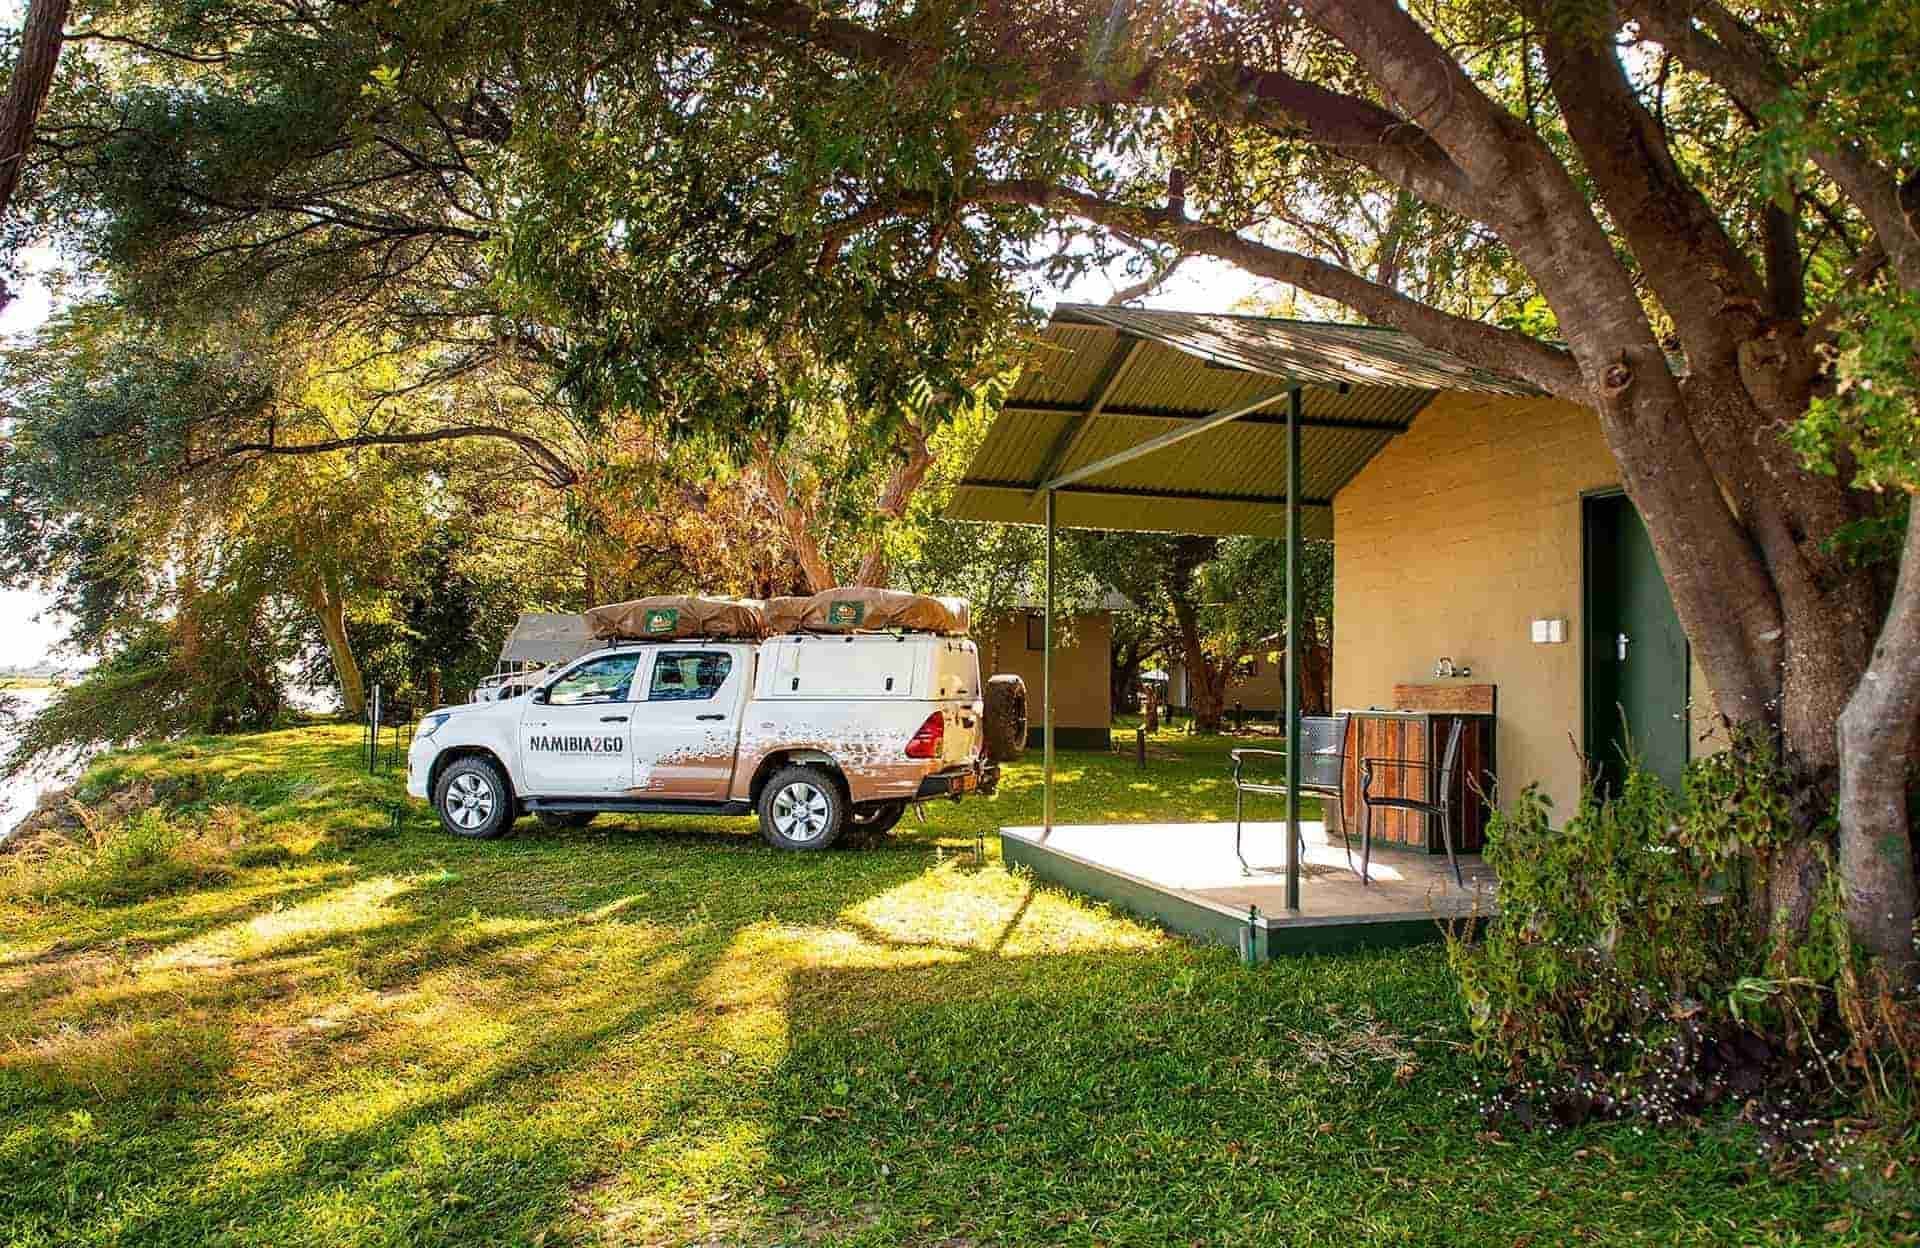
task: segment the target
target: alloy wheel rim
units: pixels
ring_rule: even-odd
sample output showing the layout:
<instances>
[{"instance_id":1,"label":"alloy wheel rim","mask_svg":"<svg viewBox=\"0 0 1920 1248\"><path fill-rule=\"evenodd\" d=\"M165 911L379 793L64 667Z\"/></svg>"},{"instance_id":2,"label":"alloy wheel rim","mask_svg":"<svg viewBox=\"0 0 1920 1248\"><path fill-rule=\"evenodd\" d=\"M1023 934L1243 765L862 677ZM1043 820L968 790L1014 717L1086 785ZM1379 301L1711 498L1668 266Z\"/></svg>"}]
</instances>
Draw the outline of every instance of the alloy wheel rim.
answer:
<instances>
[{"instance_id":1,"label":"alloy wheel rim","mask_svg":"<svg viewBox=\"0 0 1920 1248\"><path fill-rule=\"evenodd\" d=\"M449 818L459 827L470 830L484 826L494 810L494 797L491 787L477 775L466 773L454 778L447 790L447 810Z\"/></svg>"},{"instance_id":2,"label":"alloy wheel rim","mask_svg":"<svg viewBox=\"0 0 1920 1248\"><path fill-rule=\"evenodd\" d=\"M781 835L794 842L809 842L819 839L825 832L830 822L831 804L826 794L815 785L805 782L795 782L783 788L776 794L772 807L773 823Z\"/></svg>"}]
</instances>

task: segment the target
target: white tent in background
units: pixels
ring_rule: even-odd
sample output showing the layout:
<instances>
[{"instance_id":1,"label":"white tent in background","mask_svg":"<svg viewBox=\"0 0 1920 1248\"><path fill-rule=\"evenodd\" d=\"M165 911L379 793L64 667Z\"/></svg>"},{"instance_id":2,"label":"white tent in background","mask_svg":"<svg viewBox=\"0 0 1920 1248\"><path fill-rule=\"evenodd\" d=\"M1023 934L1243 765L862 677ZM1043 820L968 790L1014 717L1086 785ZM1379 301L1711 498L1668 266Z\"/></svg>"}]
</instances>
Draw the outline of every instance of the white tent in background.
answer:
<instances>
[{"instance_id":1,"label":"white tent in background","mask_svg":"<svg viewBox=\"0 0 1920 1248\"><path fill-rule=\"evenodd\" d=\"M579 614L526 612L520 614L502 647L496 672L514 672L566 662L601 645L593 637L584 616Z\"/></svg>"}]
</instances>

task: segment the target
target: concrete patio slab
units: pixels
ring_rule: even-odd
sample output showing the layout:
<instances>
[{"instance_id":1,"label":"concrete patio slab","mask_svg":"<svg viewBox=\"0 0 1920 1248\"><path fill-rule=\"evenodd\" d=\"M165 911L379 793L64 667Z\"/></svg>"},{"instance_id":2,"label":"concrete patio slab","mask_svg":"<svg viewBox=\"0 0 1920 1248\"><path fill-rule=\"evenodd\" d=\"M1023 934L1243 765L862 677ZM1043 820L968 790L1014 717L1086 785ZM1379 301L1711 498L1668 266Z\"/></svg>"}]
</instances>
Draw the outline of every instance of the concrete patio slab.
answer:
<instances>
[{"instance_id":1,"label":"concrete patio slab","mask_svg":"<svg viewBox=\"0 0 1920 1248\"><path fill-rule=\"evenodd\" d=\"M1463 888L1455 884L1444 857L1375 844L1369 885L1350 870L1341 844L1327 844L1320 823L1304 822L1300 911L1286 910L1284 823L1249 822L1241 842L1248 868L1235 855L1232 823L1171 823L1057 826L1049 833L1036 826L1002 828L1003 859L1044 879L1094 897L1189 936L1238 948L1251 962L1290 953L1411 944L1441 939L1444 923L1476 925L1495 914L1494 875L1476 855L1462 856Z\"/></svg>"}]
</instances>

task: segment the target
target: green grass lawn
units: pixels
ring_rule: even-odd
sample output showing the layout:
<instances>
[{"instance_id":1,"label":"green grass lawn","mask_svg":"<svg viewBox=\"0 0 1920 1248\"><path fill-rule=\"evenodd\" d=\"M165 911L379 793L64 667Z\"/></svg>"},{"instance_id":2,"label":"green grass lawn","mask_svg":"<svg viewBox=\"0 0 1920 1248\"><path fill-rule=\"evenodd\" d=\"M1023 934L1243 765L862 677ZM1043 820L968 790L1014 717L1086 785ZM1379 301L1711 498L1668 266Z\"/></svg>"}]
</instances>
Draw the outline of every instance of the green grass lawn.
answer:
<instances>
[{"instance_id":1,"label":"green grass lawn","mask_svg":"<svg viewBox=\"0 0 1920 1248\"><path fill-rule=\"evenodd\" d=\"M1913 1231L1913 1170L1879 1166L1845 1182L1755 1170L1748 1131L1729 1122L1681 1135L1596 1126L1565 1135L1499 1138L1458 1102L1474 1071L1440 950L1302 958L1253 969L964 855L975 830L1038 817L1038 759L1012 769L997 800L941 807L884 848L794 856L764 848L745 821L612 820L563 835L524 822L512 839L475 845L445 837L422 807L388 827L400 781L357 769L354 730L327 727L147 749L95 767L87 792L149 781L216 850L122 866L164 893L140 900L83 876L60 899L0 893L0 1244L640 1243L645 1244L1303 1244L1888 1243ZM1063 754L1059 817L1071 821L1230 817L1223 742L1165 736L1145 774L1126 757Z\"/></svg>"}]
</instances>

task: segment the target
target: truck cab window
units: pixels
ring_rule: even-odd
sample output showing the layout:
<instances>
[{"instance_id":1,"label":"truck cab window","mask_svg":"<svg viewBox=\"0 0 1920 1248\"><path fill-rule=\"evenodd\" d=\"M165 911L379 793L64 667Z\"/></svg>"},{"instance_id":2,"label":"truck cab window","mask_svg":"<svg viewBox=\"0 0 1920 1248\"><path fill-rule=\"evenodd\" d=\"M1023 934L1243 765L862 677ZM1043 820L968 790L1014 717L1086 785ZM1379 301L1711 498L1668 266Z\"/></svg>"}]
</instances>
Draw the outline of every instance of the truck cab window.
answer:
<instances>
[{"instance_id":1,"label":"truck cab window","mask_svg":"<svg viewBox=\"0 0 1920 1248\"><path fill-rule=\"evenodd\" d=\"M606 655L584 663L556 681L549 689L548 704L555 706L578 705L627 701L639 658L637 654Z\"/></svg>"},{"instance_id":2,"label":"truck cab window","mask_svg":"<svg viewBox=\"0 0 1920 1248\"><path fill-rule=\"evenodd\" d=\"M731 654L706 651L675 652L663 651L656 655L648 701L711 700L725 683L732 667Z\"/></svg>"}]
</instances>

